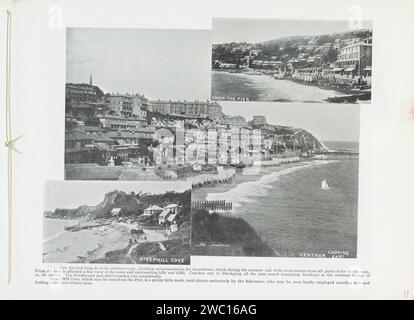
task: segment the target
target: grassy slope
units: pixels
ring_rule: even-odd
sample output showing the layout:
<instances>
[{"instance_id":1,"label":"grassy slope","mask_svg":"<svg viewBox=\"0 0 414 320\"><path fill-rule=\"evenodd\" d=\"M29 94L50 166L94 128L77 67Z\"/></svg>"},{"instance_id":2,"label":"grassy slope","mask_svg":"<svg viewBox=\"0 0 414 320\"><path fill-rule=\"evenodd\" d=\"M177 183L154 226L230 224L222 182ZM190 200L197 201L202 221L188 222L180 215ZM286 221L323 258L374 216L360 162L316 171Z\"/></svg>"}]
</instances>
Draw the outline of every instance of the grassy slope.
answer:
<instances>
[{"instance_id":1,"label":"grassy slope","mask_svg":"<svg viewBox=\"0 0 414 320\"><path fill-rule=\"evenodd\" d=\"M262 241L251 226L241 218L229 217L217 214L211 214L202 210L193 210L192 221L192 255L205 255L244 256L274 256L276 255L270 247Z\"/></svg>"}]
</instances>

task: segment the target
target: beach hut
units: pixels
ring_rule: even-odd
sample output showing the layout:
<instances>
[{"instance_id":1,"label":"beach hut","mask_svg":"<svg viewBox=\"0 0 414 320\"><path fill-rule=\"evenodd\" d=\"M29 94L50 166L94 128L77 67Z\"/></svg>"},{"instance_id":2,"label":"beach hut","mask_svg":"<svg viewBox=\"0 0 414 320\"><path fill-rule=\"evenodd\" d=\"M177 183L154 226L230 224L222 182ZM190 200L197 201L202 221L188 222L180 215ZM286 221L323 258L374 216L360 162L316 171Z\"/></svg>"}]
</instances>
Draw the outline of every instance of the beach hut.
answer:
<instances>
[{"instance_id":1,"label":"beach hut","mask_svg":"<svg viewBox=\"0 0 414 320\"><path fill-rule=\"evenodd\" d=\"M164 209L156 205L151 205L151 206L145 209L143 215L146 216L152 216L152 215L161 213L163 210Z\"/></svg>"},{"instance_id":2,"label":"beach hut","mask_svg":"<svg viewBox=\"0 0 414 320\"><path fill-rule=\"evenodd\" d=\"M121 208L113 208L111 211L111 215L114 216L118 216L121 210Z\"/></svg>"},{"instance_id":3,"label":"beach hut","mask_svg":"<svg viewBox=\"0 0 414 320\"><path fill-rule=\"evenodd\" d=\"M166 224L165 235L169 236L170 235L178 230L178 226L175 220L173 220L170 224L168 223Z\"/></svg>"},{"instance_id":4,"label":"beach hut","mask_svg":"<svg viewBox=\"0 0 414 320\"><path fill-rule=\"evenodd\" d=\"M159 216L159 225L163 225L169 220L167 220L169 216L173 216L172 220L170 222L174 220L177 215L180 211L180 207L176 204L171 204L164 207L164 208L162 212Z\"/></svg>"}]
</instances>

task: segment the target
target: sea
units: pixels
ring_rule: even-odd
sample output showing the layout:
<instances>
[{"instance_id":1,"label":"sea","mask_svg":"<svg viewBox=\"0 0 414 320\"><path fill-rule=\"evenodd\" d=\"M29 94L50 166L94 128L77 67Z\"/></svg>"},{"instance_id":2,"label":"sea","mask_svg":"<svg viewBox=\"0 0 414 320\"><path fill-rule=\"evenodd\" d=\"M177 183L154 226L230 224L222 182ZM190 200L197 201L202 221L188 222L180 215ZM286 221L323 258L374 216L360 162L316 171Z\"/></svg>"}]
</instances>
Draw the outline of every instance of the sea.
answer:
<instances>
[{"instance_id":1,"label":"sea","mask_svg":"<svg viewBox=\"0 0 414 320\"><path fill-rule=\"evenodd\" d=\"M242 218L252 226L260 237L281 256L296 257L328 257L355 258L357 254L358 181L358 159L347 159L345 160L313 160L257 170L250 168L246 168L236 176L232 183L218 185L213 187L203 188L194 192L194 199L201 195L208 200L224 200L233 202L233 215ZM328 147L339 149L358 150L358 142L338 142L328 141L323 143ZM320 189L324 179L329 186L328 190Z\"/></svg>"},{"instance_id":2,"label":"sea","mask_svg":"<svg viewBox=\"0 0 414 320\"><path fill-rule=\"evenodd\" d=\"M268 75L256 75L241 73L232 73L217 71L212 71L212 97L216 100L231 100L235 98L251 101L267 101L290 102L312 102L319 103L330 97L342 96L342 93L332 90L322 89L314 86L297 83L289 80L277 80Z\"/></svg>"},{"instance_id":3,"label":"sea","mask_svg":"<svg viewBox=\"0 0 414 320\"><path fill-rule=\"evenodd\" d=\"M43 243L45 243L49 241L57 238L65 232L64 228L68 226L76 225L77 221L78 220L48 218L46 216L43 220Z\"/></svg>"}]
</instances>

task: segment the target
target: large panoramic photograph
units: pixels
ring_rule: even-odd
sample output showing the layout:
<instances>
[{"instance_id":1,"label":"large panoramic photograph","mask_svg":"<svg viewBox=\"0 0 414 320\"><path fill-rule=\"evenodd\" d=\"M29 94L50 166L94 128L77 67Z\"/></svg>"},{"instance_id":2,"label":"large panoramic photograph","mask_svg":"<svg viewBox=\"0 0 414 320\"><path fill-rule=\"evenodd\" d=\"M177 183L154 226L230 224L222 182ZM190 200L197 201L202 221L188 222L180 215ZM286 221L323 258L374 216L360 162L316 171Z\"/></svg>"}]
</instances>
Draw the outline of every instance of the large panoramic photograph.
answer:
<instances>
[{"instance_id":1,"label":"large panoramic photograph","mask_svg":"<svg viewBox=\"0 0 414 320\"><path fill-rule=\"evenodd\" d=\"M218 101L264 101L289 102L369 103L371 99L372 55L372 23L360 21L357 25L345 21L280 20L214 18L213 23L212 68L212 80L211 99Z\"/></svg>"},{"instance_id":2,"label":"large panoramic photograph","mask_svg":"<svg viewBox=\"0 0 414 320\"><path fill-rule=\"evenodd\" d=\"M359 105L355 103L345 104L327 103L320 96L306 99L315 103L302 103L295 98L288 102L257 102L209 101L211 78L211 33L204 30L96 29L69 28L67 32L67 68L65 130L65 180L105 180L113 183L113 190L123 190L116 185L128 181L147 181L151 185L157 183L187 184L192 191L191 208L191 254L202 256L234 256L335 258L355 258L357 254L358 180L359 146ZM145 215L142 210L153 208L159 215L173 205L181 205L179 199L170 199L170 203L153 201L137 195L146 192L138 188L133 196L130 189L126 192L127 203L139 203L139 210L118 217L116 211L120 207L110 207L101 222L101 214L85 214L89 221L69 225L65 235L76 235L78 231L120 228L112 223L130 223L137 232L145 234L146 240L159 251L174 237L187 231L187 222L177 221L178 233L155 221L147 227L141 220ZM98 250L99 255L95 256L95 247L67 256L59 251L66 250L60 241L54 240L47 244L44 261L55 261L63 256L69 261L109 261L128 262L138 249L131 250L135 242ZM304 84L288 79L274 79L272 75L261 73L252 76L276 83L285 83L288 94L296 95L309 90L331 94L331 90L321 89L315 84ZM80 202L61 211L59 203L48 208L47 218L72 219L85 211ZM216 71L225 77L251 77L240 69ZM101 207L108 197L103 194L90 205ZM218 85L213 71L213 88ZM168 238L151 238L155 234Z\"/></svg>"}]
</instances>

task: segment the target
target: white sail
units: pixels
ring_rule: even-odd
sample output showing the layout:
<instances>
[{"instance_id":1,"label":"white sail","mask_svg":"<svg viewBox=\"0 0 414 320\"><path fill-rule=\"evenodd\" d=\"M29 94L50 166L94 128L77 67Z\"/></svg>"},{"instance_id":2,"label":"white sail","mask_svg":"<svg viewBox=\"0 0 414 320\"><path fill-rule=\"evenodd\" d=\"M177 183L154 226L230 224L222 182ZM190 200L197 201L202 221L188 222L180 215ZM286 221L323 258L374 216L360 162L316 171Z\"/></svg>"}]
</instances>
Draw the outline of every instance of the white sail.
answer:
<instances>
[{"instance_id":1,"label":"white sail","mask_svg":"<svg viewBox=\"0 0 414 320\"><path fill-rule=\"evenodd\" d=\"M326 179L324 179L321 184L321 189L325 190L330 189L326 181Z\"/></svg>"}]
</instances>

